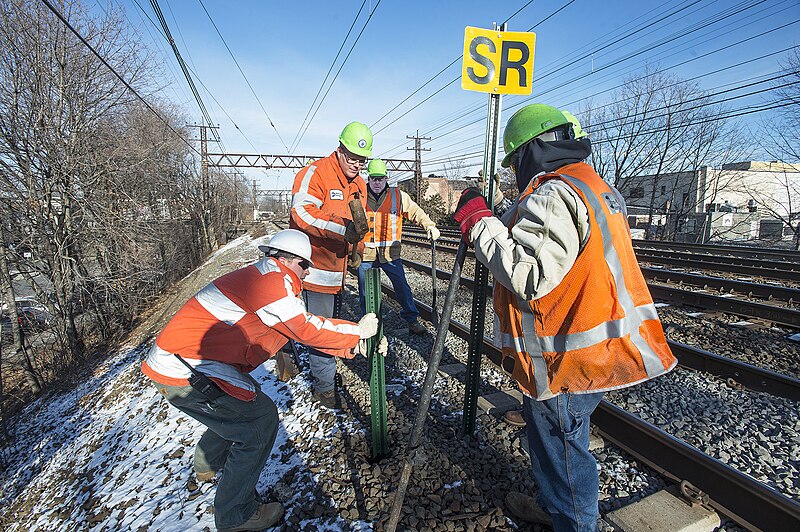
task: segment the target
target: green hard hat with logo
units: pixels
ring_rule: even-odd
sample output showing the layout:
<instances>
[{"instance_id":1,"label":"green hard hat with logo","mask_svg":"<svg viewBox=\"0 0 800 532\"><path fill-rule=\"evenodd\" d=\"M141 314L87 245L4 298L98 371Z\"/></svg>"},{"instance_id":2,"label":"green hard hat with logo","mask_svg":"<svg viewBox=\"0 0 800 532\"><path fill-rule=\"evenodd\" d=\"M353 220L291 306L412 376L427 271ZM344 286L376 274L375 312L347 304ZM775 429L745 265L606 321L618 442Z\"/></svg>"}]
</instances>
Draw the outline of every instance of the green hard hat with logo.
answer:
<instances>
[{"instance_id":1,"label":"green hard hat with logo","mask_svg":"<svg viewBox=\"0 0 800 532\"><path fill-rule=\"evenodd\" d=\"M561 110L562 114L567 118L572 125L575 139L579 139L584 137L588 137L588 134L583 130L581 125L577 118L573 114L566 110Z\"/></svg>"},{"instance_id":2,"label":"green hard hat with logo","mask_svg":"<svg viewBox=\"0 0 800 532\"><path fill-rule=\"evenodd\" d=\"M380 159L374 159L369 162L368 167L368 176L387 176L387 168L385 162Z\"/></svg>"},{"instance_id":3,"label":"green hard hat with logo","mask_svg":"<svg viewBox=\"0 0 800 532\"><path fill-rule=\"evenodd\" d=\"M503 137L504 149L506 154L502 162L503 167L509 168L512 154L521 146L543 133L555 128L571 124L561 111L554 107L544 104L536 103L522 108L512 115L505 128Z\"/></svg>"},{"instance_id":4,"label":"green hard hat with logo","mask_svg":"<svg viewBox=\"0 0 800 532\"><path fill-rule=\"evenodd\" d=\"M359 122L351 122L345 126L339 137L339 141L351 153L365 157L372 157L372 152L373 137L371 131L367 125Z\"/></svg>"}]
</instances>

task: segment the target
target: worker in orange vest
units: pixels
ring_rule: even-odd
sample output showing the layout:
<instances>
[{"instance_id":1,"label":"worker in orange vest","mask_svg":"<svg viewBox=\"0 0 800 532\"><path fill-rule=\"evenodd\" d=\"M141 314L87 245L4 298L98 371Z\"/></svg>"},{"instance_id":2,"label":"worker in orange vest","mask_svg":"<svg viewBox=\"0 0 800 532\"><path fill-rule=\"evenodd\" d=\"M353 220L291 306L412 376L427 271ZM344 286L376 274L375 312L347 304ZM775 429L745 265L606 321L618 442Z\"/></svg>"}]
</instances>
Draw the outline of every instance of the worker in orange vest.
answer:
<instances>
[{"instance_id":1,"label":"worker in orange vest","mask_svg":"<svg viewBox=\"0 0 800 532\"><path fill-rule=\"evenodd\" d=\"M465 239L474 245L476 258L488 267L494 278L495 339L507 360L504 367L513 362L512 374L521 389L533 474L540 489L538 501L519 493L509 493L505 499L510 512L526 520L549 524L557 531L596 532L598 516L598 477L595 459L588 450L590 417L606 390L624 388L669 372L678 363L668 347L656 310L635 257L621 195L582 160L592 154L589 138L575 139L572 123L555 107L533 103L517 111L508 121L503 138L506 155L501 165L513 169L521 195L501 219L495 218L477 189L465 189L454 216Z\"/></svg>"},{"instance_id":2,"label":"worker in orange vest","mask_svg":"<svg viewBox=\"0 0 800 532\"><path fill-rule=\"evenodd\" d=\"M405 276L401 256L401 242L403 221L404 217L426 229L429 238L435 241L439 238L440 232L430 218L408 194L397 187L389 187L386 163L380 159L372 159L368 166L367 218L369 226L369 231L364 238L365 249L362 261L358 269L358 279L362 314L365 314L365 274L369 268L380 267L390 279L398 300L402 306L401 317L407 322L410 333L420 335L425 333L426 329L418 320L419 313L414 302L413 294Z\"/></svg>"},{"instance_id":3,"label":"worker in orange vest","mask_svg":"<svg viewBox=\"0 0 800 532\"><path fill-rule=\"evenodd\" d=\"M360 233L353 222L349 204L352 199L359 199L363 208L366 204L366 185L359 173L372 153L373 135L367 126L359 122L352 122L345 126L339 137L339 147L327 157L317 160L300 170L294 179L290 226L307 234L310 239L314 264L305 280L303 295L309 312L326 317L339 317L341 307L341 298L348 261L353 249L363 250L362 239L365 233ZM335 388L336 359L310 346L309 351L309 364L314 383L314 396L321 405L330 409L341 408L341 399Z\"/></svg>"},{"instance_id":4,"label":"worker in orange vest","mask_svg":"<svg viewBox=\"0 0 800 532\"><path fill-rule=\"evenodd\" d=\"M277 353L290 339L324 350L332 356L351 358L356 354L367 354L367 340L379 330L376 314L367 314L358 324L342 320L328 319L310 314L299 296L303 280L312 265L309 237L299 231L288 229L276 233L266 246L259 246L267 255L256 263L229 273L211 282L185 303L157 338L141 368L169 403L208 427L195 448L194 464L197 481L210 481L222 470L215 497L215 523L218 530L262 530L277 524L283 514L283 507L279 502L262 503L254 489L273 446L279 424L276 406L249 373ZM377 351L385 355L388 345L383 338Z\"/></svg>"}]
</instances>

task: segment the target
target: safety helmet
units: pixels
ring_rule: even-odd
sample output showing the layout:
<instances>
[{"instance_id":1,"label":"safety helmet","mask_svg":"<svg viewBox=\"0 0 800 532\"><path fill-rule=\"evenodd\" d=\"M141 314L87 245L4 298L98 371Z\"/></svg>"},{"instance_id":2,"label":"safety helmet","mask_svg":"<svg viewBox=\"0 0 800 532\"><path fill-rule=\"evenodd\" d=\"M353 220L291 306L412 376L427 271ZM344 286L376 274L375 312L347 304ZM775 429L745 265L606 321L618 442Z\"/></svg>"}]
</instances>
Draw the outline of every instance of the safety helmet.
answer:
<instances>
[{"instance_id":1,"label":"safety helmet","mask_svg":"<svg viewBox=\"0 0 800 532\"><path fill-rule=\"evenodd\" d=\"M562 114L572 123L573 130L575 139L580 139L589 135L583 130L581 125L577 118L573 114L566 110L561 110Z\"/></svg>"},{"instance_id":2,"label":"safety helmet","mask_svg":"<svg viewBox=\"0 0 800 532\"><path fill-rule=\"evenodd\" d=\"M295 229L286 229L275 233L266 245L259 245L258 249L266 254L270 254L271 250L279 250L287 252L307 260L313 264L311 257L312 252L309 237L304 233Z\"/></svg>"},{"instance_id":3,"label":"safety helmet","mask_svg":"<svg viewBox=\"0 0 800 532\"><path fill-rule=\"evenodd\" d=\"M506 154L502 162L502 167L509 167L512 154L521 146L543 133L559 127L571 124L561 111L554 107L544 104L531 104L515 112L508 121L503 135L504 149Z\"/></svg>"},{"instance_id":4,"label":"safety helmet","mask_svg":"<svg viewBox=\"0 0 800 532\"><path fill-rule=\"evenodd\" d=\"M385 162L380 159L374 159L369 162L368 167L368 176L387 176L387 168Z\"/></svg>"},{"instance_id":5,"label":"safety helmet","mask_svg":"<svg viewBox=\"0 0 800 532\"><path fill-rule=\"evenodd\" d=\"M372 157L372 152L373 137L370 128L361 122L351 122L345 126L339 137L340 143L351 153L365 157Z\"/></svg>"}]
</instances>

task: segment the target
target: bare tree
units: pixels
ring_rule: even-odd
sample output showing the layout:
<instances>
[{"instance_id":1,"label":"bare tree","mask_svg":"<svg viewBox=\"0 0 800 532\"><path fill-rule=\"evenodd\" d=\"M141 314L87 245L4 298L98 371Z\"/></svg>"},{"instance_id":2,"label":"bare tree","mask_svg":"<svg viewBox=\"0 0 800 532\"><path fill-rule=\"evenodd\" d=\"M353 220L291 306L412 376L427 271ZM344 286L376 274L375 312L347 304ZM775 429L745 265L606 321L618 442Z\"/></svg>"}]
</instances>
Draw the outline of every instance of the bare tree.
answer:
<instances>
[{"instance_id":1,"label":"bare tree","mask_svg":"<svg viewBox=\"0 0 800 532\"><path fill-rule=\"evenodd\" d=\"M781 221L793 236L794 249L800 249L800 177L798 173L800 161L800 137L797 132L800 127L800 46L796 46L787 55L781 65L786 76L777 81L770 97L771 101L785 104L776 115L765 120L758 136L760 147L769 155L770 159L792 164L794 168L784 167L784 171L772 176L770 185L752 191L754 201L773 216ZM765 192L773 189L773 197Z\"/></svg>"},{"instance_id":2,"label":"bare tree","mask_svg":"<svg viewBox=\"0 0 800 532\"><path fill-rule=\"evenodd\" d=\"M647 209L647 238L653 238L654 220L657 214L669 214L671 222L664 235L677 233L687 214L701 210L704 195L699 179L702 167L730 161L744 153L742 132L722 119L723 109L715 103L696 85L649 67L642 72L628 79L621 89L611 97L611 104L587 109L581 115L593 141L592 163L603 177L622 191L630 205Z\"/></svg>"}]
</instances>

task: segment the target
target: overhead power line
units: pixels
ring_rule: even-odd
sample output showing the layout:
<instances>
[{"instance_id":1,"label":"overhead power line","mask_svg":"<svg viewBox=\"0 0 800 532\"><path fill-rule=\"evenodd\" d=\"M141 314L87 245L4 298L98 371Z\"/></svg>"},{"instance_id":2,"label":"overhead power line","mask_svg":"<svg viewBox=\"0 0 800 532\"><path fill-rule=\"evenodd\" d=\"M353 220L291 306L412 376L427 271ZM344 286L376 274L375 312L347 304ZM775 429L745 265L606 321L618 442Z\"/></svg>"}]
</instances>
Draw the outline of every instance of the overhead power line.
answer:
<instances>
[{"instance_id":1,"label":"overhead power line","mask_svg":"<svg viewBox=\"0 0 800 532\"><path fill-rule=\"evenodd\" d=\"M295 145L295 142L303 129L309 116L330 75L357 21L365 5L367 0L363 0L361 5L353 20L350 27L337 52L310 106L292 142L292 149Z\"/></svg>"},{"instance_id":2,"label":"overhead power line","mask_svg":"<svg viewBox=\"0 0 800 532\"><path fill-rule=\"evenodd\" d=\"M380 4L382 0L378 0L374 7L370 13L368 18L349 50L330 83L325 93L320 100L315 110L297 141L294 145L295 148L301 141L327 96L341 71L349 58L359 40Z\"/></svg>"},{"instance_id":3,"label":"overhead power line","mask_svg":"<svg viewBox=\"0 0 800 532\"><path fill-rule=\"evenodd\" d=\"M199 151L195 148L177 131L162 117L160 113L149 104L95 49L69 22L55 6L48 0L41 0L48 8L84 45L116 76L118 80L130 91L160 120L180 139L191 149L199 155Z\"/></svg>"},{"instance_id":4,"label":"overhead power line","mask_svg":"<svg viewBox=\"0 0 800 532\"><path fill-rule=\"evenodd\" d=\"M201 6L209 19L211 23L237 67L245 81L271 126L274 130L284 148L288 151L290 151L277 129L275 125L252 86L249 80L243 71L237 60L205 6L202 0L198 0Z\"/></svg>"}]
</instances>

